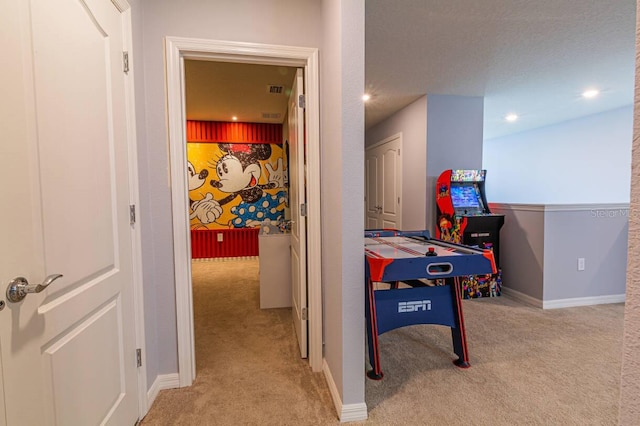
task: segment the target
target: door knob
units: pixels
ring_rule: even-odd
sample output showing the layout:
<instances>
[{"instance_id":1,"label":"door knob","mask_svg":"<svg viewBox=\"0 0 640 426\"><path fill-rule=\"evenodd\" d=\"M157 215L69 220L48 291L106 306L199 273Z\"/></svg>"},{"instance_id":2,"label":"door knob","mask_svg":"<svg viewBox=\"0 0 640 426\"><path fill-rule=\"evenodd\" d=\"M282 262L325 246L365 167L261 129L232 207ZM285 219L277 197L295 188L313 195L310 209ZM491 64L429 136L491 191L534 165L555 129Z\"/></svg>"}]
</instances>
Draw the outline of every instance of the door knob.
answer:
<instances>
[{"instance_id":1,"label":"door knob","mask_svg":"<svg viewBox=\"0 0 640 426\"><path fill-rule=\"evenodd\" d=\"M22 277L18 277L11 281L7 287L6 294L8 301L15 303L19 302L26 297L27 294L32 293L38 293L42 291L57 279L64 276L60 274L54 274L48 276L42 284L32 285L29 284L26 278Z\"/></svg>"}]
</instances>

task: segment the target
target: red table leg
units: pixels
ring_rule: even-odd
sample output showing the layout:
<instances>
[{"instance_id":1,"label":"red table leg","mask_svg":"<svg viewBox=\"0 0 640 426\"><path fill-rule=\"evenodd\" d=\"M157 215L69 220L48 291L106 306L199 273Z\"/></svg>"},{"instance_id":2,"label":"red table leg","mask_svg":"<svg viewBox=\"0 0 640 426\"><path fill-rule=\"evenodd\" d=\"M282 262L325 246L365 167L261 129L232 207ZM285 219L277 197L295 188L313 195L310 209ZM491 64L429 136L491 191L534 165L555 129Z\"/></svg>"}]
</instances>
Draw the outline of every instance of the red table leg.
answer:
<instances>
[{"instance_id":1,"label":"red table leg","mask_svg":"<svg viewBox=\"0 0 640 426\"><path fill-rule=\"evenodd\" d=\"M375 298L374 294L375 292L373 282L369 276L367 279L367 291L366 314L368 322L367 326L369 358L372 368L367 374L368 377L375 380L380 380L384 377L380 367L379 340L378 337L377 318L376 313Z\"/></svg>"}]
</instances>

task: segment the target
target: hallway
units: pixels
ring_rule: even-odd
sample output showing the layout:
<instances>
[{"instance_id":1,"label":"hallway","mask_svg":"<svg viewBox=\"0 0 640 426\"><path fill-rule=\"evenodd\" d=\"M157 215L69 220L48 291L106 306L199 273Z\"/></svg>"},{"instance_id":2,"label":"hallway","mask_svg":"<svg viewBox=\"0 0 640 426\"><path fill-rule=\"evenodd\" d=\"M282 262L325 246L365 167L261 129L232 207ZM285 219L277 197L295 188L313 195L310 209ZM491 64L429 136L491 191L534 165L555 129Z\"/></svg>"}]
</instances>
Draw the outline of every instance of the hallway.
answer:
<instances>
[{"instance_id":1,"label":"hallway","mask_svg":"<svg viewBox=\"0 0 640 426\"><path fill-rule=\"evenodd\" d=\"M161 391L141 425L326 425L339 424L324 377L321 373L313 374L306 360L299 359L290 308L259 310L258 259L221 261L196 261L192 263L196 361L197 377L192 387Z\"/></svg>"}]
</instances>

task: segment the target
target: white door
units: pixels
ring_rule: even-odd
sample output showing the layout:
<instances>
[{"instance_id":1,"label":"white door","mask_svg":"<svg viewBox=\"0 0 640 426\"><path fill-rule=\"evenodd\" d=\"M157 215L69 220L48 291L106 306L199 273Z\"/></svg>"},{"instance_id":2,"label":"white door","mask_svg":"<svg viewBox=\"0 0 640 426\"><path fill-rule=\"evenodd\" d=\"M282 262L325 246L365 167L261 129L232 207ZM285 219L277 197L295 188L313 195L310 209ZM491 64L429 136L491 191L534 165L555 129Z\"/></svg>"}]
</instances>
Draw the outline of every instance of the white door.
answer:
<instances>
[{"instance_id":1,"label":"white door","mask_svg":"<svg viewBox=\"0 0 640 426\"><path fill-rule=\"evenodd\" d=\"M132 230L129 222L128 137L123 60L125 18L110 0L34 0L30 1L4 2L0 20L0 47L5 59L0 69L0 131L2 136L0 146L0 236L0 270L4 308L0 313L0 359L3 396L0 425L133 425L138 417L138 409L132 263ZM31 285L37 285L53 274L64 274L41 292L27 295L21 302L10 302L4 288L16 277L25 277Z\"/></svg>"},{"instance_id":2,"label":"white door","mask_svg":"<svg viewBox=\"0 0 640 426\"><path fill-rule=\"evenodd\" d=\"M365 221L367 229L382 229L387 228L402 229L402 206L401 202L402 180L401 136L397 135L381 144L366 150L365 159L366 193L365 212L366 216Z\"/></svg>"},{"instance_id":3,"label":"white door","mask_svg":"<svg viewBox=\"0 0 640 426\"><path fill-rule=\"evenodd\" d=\"M289 180L290 190L291 232L292 311L295 330L298 340L302 359L308 355L307 303L306 256L306 218L301 211L301 206L306 202L305 173L305 148L304 109L301 105L300 97L303 93L303 75L302 70L298 68L289 101L288 115L289 147L290 152L289 161L290 176Z\"/></svg>"},{"instance_id":4,"label":"white door","mask_svg":"<svg viewBox=\"0 0 640 426\"><path fill-rule=\"evenodd\" d=\"M378 198L378 193L377 189L378 185L378 177L381 172L379 168L382 162L378 157L378 153L372 149L367 149L365 153L365 229L381 229L382 225L379 222L381 203Z\"/></svg>"}]
</instances>

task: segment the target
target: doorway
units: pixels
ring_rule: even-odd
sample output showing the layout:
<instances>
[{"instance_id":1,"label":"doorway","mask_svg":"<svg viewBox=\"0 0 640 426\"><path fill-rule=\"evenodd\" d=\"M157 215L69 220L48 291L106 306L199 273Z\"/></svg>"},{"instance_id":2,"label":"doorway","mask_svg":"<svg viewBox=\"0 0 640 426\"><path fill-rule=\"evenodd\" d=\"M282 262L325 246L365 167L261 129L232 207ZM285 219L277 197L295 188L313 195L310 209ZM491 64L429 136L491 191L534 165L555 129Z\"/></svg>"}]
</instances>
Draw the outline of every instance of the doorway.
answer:
<instances>
[{"instance_id":1,"label":"doorway","mask_svg":"<svg viewBox=\"0 0 640 426\"><path fill-rule=\"evenodd\" d=\"M307 155L307 239L309 364L314 372L322 371L322 324L320 239L319 124L319 111L318 54L317 49L217 41L196 40L168 37L165 44L166 53L170 163L171 176L177 323L179 380L180 386L190 386L195 378L195 360L192 292L187 183L185 125L185 74L184 61L189 59L296 67L303 68L305 76L306 108L305 120Z\"/></svg>"},{"instance_id":2,"label":"doorway","mask_svg":"<svg viewBox=\"0 0 640 426\"><path fill-rule=\"evenodd\" d=\"M229 334L239 330L246 330L239 339L256 331L251 328L241 329L228 326L234 316L236 323L245 322L246 318L253 317L267 340L272 331L263 317L270 312L259 310L273 308L289 308L292 317L288 322L294 324L302 358L307 358L306 321L300 320L300 305L306 310L306 276L294 276L300 270L306 275L305 255L297 255L302 244L293 244L300 228L293 225L303 222L296 215L297 198L305 199L302 175L304 157L296 158L297 135L304 130L296 125L298 81L302 86L302 70L294 67L201 60L185 60L185 107L187 123L186 145L188 165L189 212L192 256L192 284L195 346L199 375L215 366L199 361L210 360L209 348L215 348L216 353L228 350L223 343L233 341ZM237 294L232 295L222 289L234 283ZM234 272L238 263L245 264L242 275ZM212 282L203 269L219 277ZM219 333L215 339L203 329ZM302 298L298 298L298 289L303 289ZM301 189L303 196L297 196L297 189ZM214 294L227 294L217 299Z\"/></svg>"}]
</instances>

